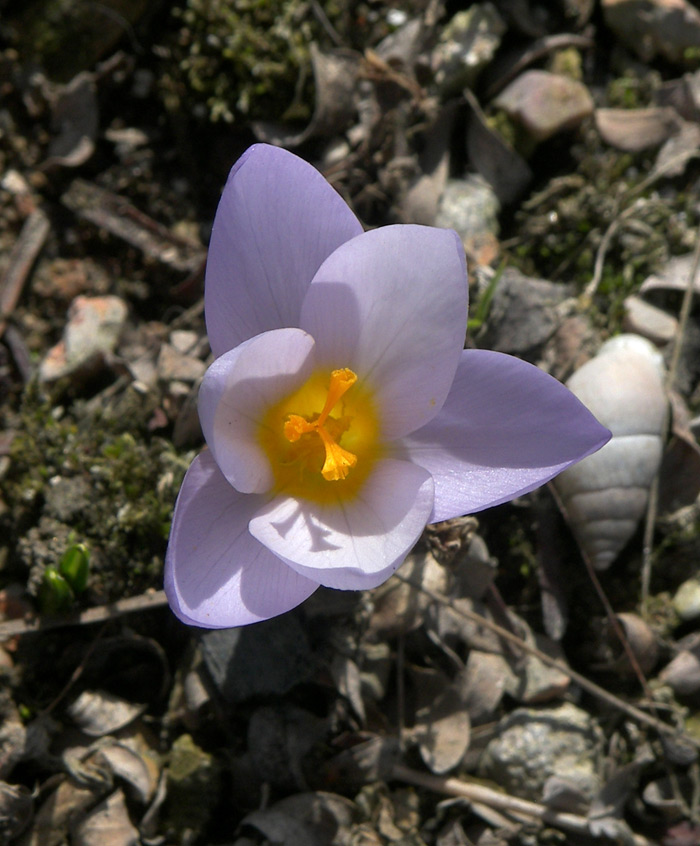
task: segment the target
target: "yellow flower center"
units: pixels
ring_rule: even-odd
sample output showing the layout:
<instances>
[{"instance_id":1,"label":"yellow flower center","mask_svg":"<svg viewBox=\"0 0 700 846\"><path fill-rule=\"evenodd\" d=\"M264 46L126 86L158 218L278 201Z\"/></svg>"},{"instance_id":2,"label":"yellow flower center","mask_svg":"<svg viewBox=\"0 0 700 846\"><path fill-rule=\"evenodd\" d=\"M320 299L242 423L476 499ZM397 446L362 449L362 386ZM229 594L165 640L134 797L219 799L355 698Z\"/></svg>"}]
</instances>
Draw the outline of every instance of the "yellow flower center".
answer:
<instances>
[{"instance_id":1,"label":"yellow flower center","mask_svg":"<svg viewBox=\"0 0 700 846\"><path fill-rule=\"evenodd\" d=\"M269 459L275 478L275 491L311 500L324 502L352 497L359 491L379 454L378 435L379 426L371 393L366 386L359 384L355 372L346 368L332 371L329 378L327 370L315 373L300 388L277 403L266 412L259 425L259 441Z\"/></svg>"}]
</instances>

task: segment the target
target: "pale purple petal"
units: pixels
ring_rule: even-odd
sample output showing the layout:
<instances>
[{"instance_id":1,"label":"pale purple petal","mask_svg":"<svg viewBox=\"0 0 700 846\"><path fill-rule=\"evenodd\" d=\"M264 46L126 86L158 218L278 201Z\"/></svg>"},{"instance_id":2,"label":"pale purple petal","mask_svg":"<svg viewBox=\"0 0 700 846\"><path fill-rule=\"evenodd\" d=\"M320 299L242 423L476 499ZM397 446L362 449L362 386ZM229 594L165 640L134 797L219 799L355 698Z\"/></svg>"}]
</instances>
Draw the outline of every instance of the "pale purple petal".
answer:
<instances>
[{"instance_id":1,"label":"pale purple petal","mask_svg":"<svg viewBox=\"0 0 700 846\"><path fill-rule=\"evenodd\" d=\"M311 373L314 363L314 339L300 329L278 329L258 335L216 359L205 374L199 394L199 413L203 433L219 468L230 484L242 493L264 493L273 485L273 474L267 457L259 444L258 426L265 412L276 402L303 384Z\"/></svg>"},{"instance_id":2,"label":"pale purple petal","mask_svg":"<svg viewBox=\"0 0 700 846\"><path fill-rule=\"evenodd\" d=\"M299 325L300 307L310 282L320 265L338 246L362 232L362 226L340 196L312 166L285 150L258 143L245 152L232 169L215 217L208 256L205 290L205 316L210 343L216 357L266 330Z\"/></svg>"},{"instance_id":3,"label":"pale purple petal","mask_svg":"<svg viewBox=\"0 0 700 846\"><path fill-rule=\"evenodd\" d=\"M467 285L464 251L458 236L452 231L412 225L396 225L367 232L338 248L319 269L304 300L300 326L311 333L317 342L317 360L331 368L349 367L376 392L384 438L393 439L419 428L436 415L447 396L464 343L466 327Z\"/></svg>"},{"instance_id":4,"label":"pale purple petal","mask_svg":"<svg viewBox=\"0 0 700 846\"><path fill-rule=\"evenodd\" d=\"M335 502L323 505L281 496L260 508L249 524L251 534L302 575L329 587L344 589L367 589L375 587L387 579L401 563L421 534L432 511L433 485L431 477L424 469L403 461L386 459L379 461L359 494L350 503Z\"/></svg>"},{"instance_id":5,"label":"pale purple petal","mask_svg":"<svg viewBox=\"0 0 700 846\"><path fill-rule=\"evenodd\" d=\"M431 521L438 521L473 512L502 503L542 485L568 466L595 451L609 440L610 434L577 398L560 383L539 369L514 357L490 351L468 350L463 352L452 389L440 414L425 427L402 440L408 457L431 472L435 481L435 503Z\"/></svg>"},{"instance_id":6,"label":"pale purple petal","mask_svg":"<svg viewBox=\"0 0 700 846\"><path fill-rule=\"evenodd\" d=\"M238 494L218 470L210 451L205 451L194 460L187 473L176 504L165 566L165 591L173 611L186 623L208 628L234 627L261 621L283 613L298 605L314 592L318 584L296 573L250 535L247 525L252 514L261 508L266 499L259 496Z\"/></svg>"}]
</instances>

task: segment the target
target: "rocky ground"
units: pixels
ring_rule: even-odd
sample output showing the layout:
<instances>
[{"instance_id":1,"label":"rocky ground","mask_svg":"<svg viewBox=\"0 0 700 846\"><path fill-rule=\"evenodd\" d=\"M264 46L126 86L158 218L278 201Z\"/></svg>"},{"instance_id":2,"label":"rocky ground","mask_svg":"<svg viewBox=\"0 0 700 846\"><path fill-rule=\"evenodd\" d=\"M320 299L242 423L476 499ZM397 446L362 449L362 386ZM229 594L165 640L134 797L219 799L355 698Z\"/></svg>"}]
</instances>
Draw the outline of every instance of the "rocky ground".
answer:
<instances>
[{"instance_id":1,"label":"rocky ground","mask_svg":"<svg viewBox=\"0 0 700 846\"><path fill-rule=\"evenodd\" d=\"M475 3L270 0L256 2L5 0L0 10L0 842L34 846L206 845L427 846L608 842L686 846L700 843L700 509L700 325L692 297L700 251L700 5L684 0L508 0ZM241 630L203 632L183 627L163 602L162 565L174 500L187 465L203 444L196 411L197 386L210 359L201 306L206 245L220 189L233 162L255 139L282 144L318 166L368 227L401 221L455 227L464 242L470 273L469 345L511 352L592 393L598 416L614 428L613 449L631 432L645 435L614 472L606 459L593 507L615 519L603 542L594 516L571 499L586 481L577 478L473 517L430 527L396 578L368 595L319 591L296 612ZM597 354L605 340L624 330L651 342L622 366ZM639 402L621 408L614 385L614 366L630 367Z\"/></svg>"}]
</instances>

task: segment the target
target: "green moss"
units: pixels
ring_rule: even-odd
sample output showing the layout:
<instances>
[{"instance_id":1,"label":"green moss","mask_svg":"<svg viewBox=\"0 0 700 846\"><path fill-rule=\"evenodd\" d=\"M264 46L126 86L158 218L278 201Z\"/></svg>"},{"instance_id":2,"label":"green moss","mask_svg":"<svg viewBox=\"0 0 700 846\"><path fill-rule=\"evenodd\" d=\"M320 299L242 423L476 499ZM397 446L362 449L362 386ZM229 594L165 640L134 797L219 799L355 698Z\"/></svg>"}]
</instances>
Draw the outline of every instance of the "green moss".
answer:
<instances>
[{"instance_id":1,"label":"green moss","mask_svg":"<svg viewBox=\"0 0 700 846\"><path fill-rule=\"evenodd\" d=\"M511 119L503 110L495 109L487 116L486 121L489 128L500 136L506 144L516 151L525 158L529 158L536 147L536 143L523 127L520 123Z\"/></svg>"},{"instance_id":2,"label":"green moss","mask_svg":"<svg viewBox=\"0 0 700 846\"><path fill-rule=\"evenodd\" d=\"M580 51L572 47L560 50L554 53L548 65L548 69L553 73L560 75L565 76L577 81L583 81L582 59Z\"/></svg>"},{"instance_id":3,"label":"green moss","mask_svg":"<svg viewBox=\"0 0 700 846\"><path fill-rule=\"evenodd\" d=\"M513 250L509 260L525 273L557 281L574 282L582 292L594 276L596 260L607 232L611 232L603 257L602 274L597 293L597 306L602 320L601 327L611 332L619 331L623 314L623 302L649 274L658 270L671 256L681 254L692 248L692 238L697 212L682 192L666 190L662 197L658 189L666 183L651 184L640 190L640 185L652 170L654 160L644 154L633 155L612 149L603 143L594 129L590 128L573 149L577 162L576 172L551 180L543 189L524 202L514 217Z\"/></svg>"},{"instance_id":4,"label":"green moss","mask_svg":"<svg viewBox=\"0 0 700 846\"><path fill-rule=\"evenodd\" d=\"M40 63L54 81L67 81L78 72L92 67L96 61L110 51L145 13L148 7L146 0L103 0L99 3L88 3L81 0L29 0L10 22L20 54Z\"/></svg>"},{"instance_id":5,"label":"green moss","mask_svg":"<svg viewBox=\"0 0 700 846\"><path fill-rule=\"evenodd\" d=\"M168 797L164 811L164 815L169 825L181 835L185 830L196 836L206 825L219 798L219 769L213 757L197 746L190 735L184 734L175 740L171 749L168 773Z\"/></svg>"},{"instance_id":6,"label":"green moss","mask_svg":"<svg viewBox=\"0 0 700 846\"><path fill-rule=\"evenodd\" d=\"M308 4L299 0L188 0L184 6L173 10L180 26L161 80L166 105L174 111L184 108L205 113L211 121L233 122L236 118L292 120L309 120L313 99L309 46L313 40L324 43L327 37ZM333 0L326 0L320 4L331 22L339 16L339 8Z\"/></svg>"},{"instance_id":7,"label":"green moss","mask_svg":"<svg viewBox=\"0 0 700 846\"><path fill-rule=\"evenodd\" d=\"M0 495L8 505L6 534L17 542L30 527L38 543L27 560L26 545L16 544L15 563L33 567L53 564L51 539L62 524L90 548L91 560L89 587L93 601L112 599L159 584L162 558L167 538L174 501L190 457L179 457L169 440L150 437L146 422L152 410L129 388L114 407L92 412L79 404L71 411L59 412L34 385L27 390L21 410L21 425L11 447L10 470L0 483ZM42 557L42 539L48 553Z\"/></svg>"},{"instance_id":8,"label":"green moss","mask_svg":"<svg viewBox=\"0 0 700 846\"><path fill-rule=\"evenodd\" d=\"M633 109L649 106L652 102L654 93L661 84L661 75L656 71L650 69L640 74L636 69L626 71L620 76L611 80L607 88L607 105L614 108Z\"/></svg>"}]
</instances>

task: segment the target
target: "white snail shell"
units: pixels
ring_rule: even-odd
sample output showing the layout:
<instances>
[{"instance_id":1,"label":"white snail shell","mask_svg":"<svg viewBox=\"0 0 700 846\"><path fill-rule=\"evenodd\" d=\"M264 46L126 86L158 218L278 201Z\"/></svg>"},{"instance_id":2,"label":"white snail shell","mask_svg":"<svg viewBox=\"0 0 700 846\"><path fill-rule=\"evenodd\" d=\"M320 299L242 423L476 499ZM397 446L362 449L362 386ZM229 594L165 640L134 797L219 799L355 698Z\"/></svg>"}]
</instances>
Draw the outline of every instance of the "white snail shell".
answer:
<instances>
[{"instance_id":1,"label":"white snail shell","mask_svg":"<svg viewBox=\"0 0 700 846\"><path fill-rule=\"evenodd\" d=\"M634 532L647 507L649 490L661 463L668 404L663 382L664 368L661 355L649 342L637 335L626 334L615 337L603 345L598 354L574 373L567 383L569 388L612 433L612 438L602 449L560 474L554 481L554 486L579 546L596 569L606 569L614 561Z\"/></svg>"}]
</instances>

